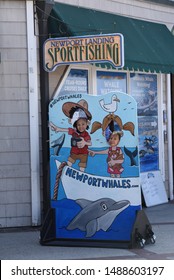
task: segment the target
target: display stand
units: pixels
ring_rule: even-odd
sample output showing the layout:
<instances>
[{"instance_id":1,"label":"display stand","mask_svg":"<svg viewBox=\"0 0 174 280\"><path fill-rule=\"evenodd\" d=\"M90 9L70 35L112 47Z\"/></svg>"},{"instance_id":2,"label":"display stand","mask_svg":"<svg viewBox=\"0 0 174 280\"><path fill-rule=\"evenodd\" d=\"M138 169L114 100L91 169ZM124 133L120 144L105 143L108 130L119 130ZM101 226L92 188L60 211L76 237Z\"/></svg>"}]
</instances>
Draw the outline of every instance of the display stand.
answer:
<instances>
[{"instance_id":1,"label":"display stand","mask_svg":"<svg viewBox=\"0 0 174 280\"><path fill-rule=\"evenodd\" d=\"M155 240L150 223L142 209L141 202L141 195L139 169L138 146L138 138L137 109L135 100L130 96L124 93L118 92L112 92L102 96L93 96L82 94L65 95L51 101L49 108L50 140L50 205L51 205L44 222L41 231L40 243L44 245L73 246L125 248L143 247L148 240Z\"/></svg>"}]
</instances>

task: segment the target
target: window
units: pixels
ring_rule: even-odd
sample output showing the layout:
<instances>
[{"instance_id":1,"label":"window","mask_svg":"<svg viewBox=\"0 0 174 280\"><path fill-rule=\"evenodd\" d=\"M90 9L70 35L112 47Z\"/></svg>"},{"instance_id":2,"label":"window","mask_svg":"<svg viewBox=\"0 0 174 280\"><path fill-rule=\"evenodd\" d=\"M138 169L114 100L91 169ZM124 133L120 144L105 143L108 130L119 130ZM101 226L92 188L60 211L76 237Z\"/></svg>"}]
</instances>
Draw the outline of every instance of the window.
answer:
<instances>
[{"instance_id":1,"label":"window","mask_svg":"<svg viewBox=\"0 0 174 280\"><path fill-rule=\"evenodd\" d=\"M126 73L112 72L101 71L97 71L97 95L102 95L112 91L127 92L127 75Z\"/></svg>"},{"instance_id":2,"label":"window","mask_svg":"<svg viewBox=\"0 0 174 280\"><path fill-rule=\"evenodd\" d=\"M88 92L88 70L75 69L71 69L61 88L60 92L59 90L59 95L61 95L77 93L87 94Z\"/></svg>"}]
</instances>

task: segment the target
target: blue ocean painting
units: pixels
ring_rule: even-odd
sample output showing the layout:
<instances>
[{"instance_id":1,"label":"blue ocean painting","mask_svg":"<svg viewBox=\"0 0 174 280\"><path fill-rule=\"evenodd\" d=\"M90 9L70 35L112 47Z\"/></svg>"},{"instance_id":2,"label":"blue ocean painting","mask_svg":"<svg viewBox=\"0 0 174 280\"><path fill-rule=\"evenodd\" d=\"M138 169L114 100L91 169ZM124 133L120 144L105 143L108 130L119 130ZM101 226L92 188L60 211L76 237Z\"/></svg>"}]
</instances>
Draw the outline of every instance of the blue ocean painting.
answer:
<instances>
[{"instance_id":1,"label":"blue ocean painting","mask_svg":"<svg viewBox=\"0 0 174 280\"><path fill-rule=\"evenodd\" d=\"M129 241L131 238L131 234L132 230L135 220L137 211L140 210L140 206L129 206L118 215L110 226L107 231L99 230L94 235L90 237L86 237L86 232L78 229L71 230L67 230L67 227L76 215L82 210L80 206L73 200L67 199L63 199L59 201L52 201L51 204L52 208L55 208L56 212L56 237L59 238L85 239L94 240L116 240Z\"/></svg>"}]
</instances>

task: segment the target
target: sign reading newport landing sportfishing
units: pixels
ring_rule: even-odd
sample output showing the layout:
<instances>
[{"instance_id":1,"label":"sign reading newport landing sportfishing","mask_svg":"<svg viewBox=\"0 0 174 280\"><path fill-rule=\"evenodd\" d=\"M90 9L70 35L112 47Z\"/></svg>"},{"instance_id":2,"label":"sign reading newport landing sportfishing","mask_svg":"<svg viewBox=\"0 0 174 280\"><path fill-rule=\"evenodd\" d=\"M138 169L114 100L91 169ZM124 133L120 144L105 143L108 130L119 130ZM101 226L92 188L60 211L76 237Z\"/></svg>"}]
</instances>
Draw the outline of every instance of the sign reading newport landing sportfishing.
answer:
<instances>
[{"instance_id":1,"label":"sign reading newport landing sportfishing","mask_svg":"<svg viewBox=\"0 0 174 280\"><path fill-rule=\"evenodd\" d=\"M96 62L100 63L107 62L111 63L113 67L118 68L122 68L124 65L124 47L123 49L124 41L122 34L108 34L106 35L84 36L79 37L59 38L52 38L47 40L44 45L44 66L45 70L49 72L54 71L56 67L65 64L89 63Z\"/></svg>"},{"instance_id":2,"label":"sign reading newport landing sportfishing","mask_svg":"<svg viewBox=\"0 0 174 280\"><path fill-rule=\"evenodd\" d=\"M132 229L135 222L137 211L141 209L141 197L139 173L138 144L138 138L137 109L135 100L129 95L119 92L111 92L102 96L94 96L78 93L59 96L51 101L49 107L50 155L50 172L51 182L50 186L51 202L51 207L55 212L55 227L57 240L83 240L83 242L90 241L114 241L122 241L126 242L130 241Z\"/></svg>"}]
</instances>

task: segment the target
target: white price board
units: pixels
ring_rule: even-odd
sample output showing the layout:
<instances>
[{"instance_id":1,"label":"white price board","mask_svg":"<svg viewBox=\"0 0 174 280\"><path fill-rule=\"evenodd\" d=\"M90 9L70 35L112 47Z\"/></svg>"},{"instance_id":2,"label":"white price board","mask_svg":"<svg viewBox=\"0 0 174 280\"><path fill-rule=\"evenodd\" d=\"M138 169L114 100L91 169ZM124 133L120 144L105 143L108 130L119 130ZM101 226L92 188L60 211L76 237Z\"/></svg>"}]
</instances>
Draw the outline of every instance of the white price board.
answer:
<instances>
[{"instance_id":1,"label":"white price board","mask_svg":"<svg viewBox=\"0 0 174 280\"><path fill-rule=\"evenodd\" d=\"M150 172L145 172L140 175L142 191L144 196L145 202L147 207L161 204L169 202L168 201L168 200L165 188L160 171L148 171Z\"/></svg>"}]
</instances>

